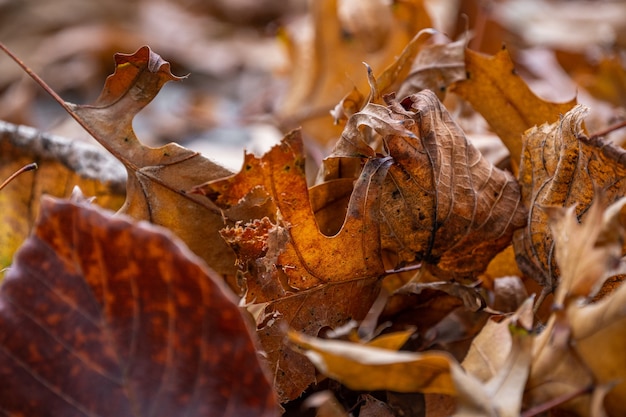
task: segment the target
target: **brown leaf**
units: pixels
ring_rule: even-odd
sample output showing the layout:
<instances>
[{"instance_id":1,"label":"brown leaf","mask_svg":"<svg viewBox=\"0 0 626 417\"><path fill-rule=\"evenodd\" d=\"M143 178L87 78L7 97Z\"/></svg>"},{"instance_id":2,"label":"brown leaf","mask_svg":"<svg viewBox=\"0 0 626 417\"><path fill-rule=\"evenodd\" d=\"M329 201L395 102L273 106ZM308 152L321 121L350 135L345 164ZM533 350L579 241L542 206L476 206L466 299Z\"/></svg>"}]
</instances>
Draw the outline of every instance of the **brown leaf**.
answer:
<instances>
[{"instance_id":1,"label":"brown leaf","mask_svg":"<svg viewBox=\"0 0 626 417\"><path fill-rule=\"evenodd\" d=\"M169 233L146 223L134 223L123 217L115 217L88 205L47 198L43 200L41 214L33 234L19 251L0 291L0 372L3 382L0 398L0 408L9 415L187 415L277 415L273 390L258 360L245 321L220 277L208 268Z\"/></svg>"},{"instance_id":2,"label":"brown leaf","mask_svg":"<svg viewBox=\"0 0 626 417\"><path fill-rule=\"evenodd\" d=\"M524 150L519 175L523 201L530 208L527 226L515 232L514 243L517 261L523 273L534 279L550 291L557 285L559 273L554 256L554 239L548 225L548 207L567 207L575 205L575 213L578 219L584 219L593 201L606 205L626 195L626 177L625 152L599 139L588 139L581 131L582 118L587 111L581 106L577 106L565 115L561 121L550 125L545 124L528 131L524 138Z\"/></svg>"},{"instance_id":3,"label":"brown leaf","mask_svg":"<svg viewBox=\"0 0 626 417\"><path fill-rule=\"evenodd\" d=\"M465 53L465 63L468 78L459 82L451 89L470 103L487 121L491 127L504 143L511 154L511 161L514 169L518 168L522 152L522 134L528 129L536 125L556 122L560 116L570 110L576 104L575 100L561 104L547 102L537 97L515 71L514 65L507 50L503 49L495 55L488 57L468 49Z\"/></svg>"},{"instance_id":4,"label":"brown leaf","mask_svg":"<svg viewBox=\"0 0 626 417\"><path fill-rule=\"evenodd\" d=\"M398 56L391 64L387 66L381 74L375 77L370 66L366 64L370 92L367 98L355 86L351 92L344 96L331 112L334 118L335 125L341 121L345 122L349 117L358 111L362 110L367 103L383 104L383 97L385 94L394 93L397 89L402 87L404 82L412 68L411 64L414 60L418 62L420 51L428 49L423 47L431 38L436 31L432 29L423 29L415 35ZM427 80L424 85L432 85Z\"/></svg>"},{"instance_id":5,"label":"brown leaf","mask_svg":"<svg viewBox=\"0 0 626 417\"><path fill-rule=\"evenodd\" d=\"M0 193L0 263L0 276L3 276L2 269L10 265L13 255L29 234L38 214L40 196L46 194L58 197L69 197L74 186L79 186L87 195L96 197L95 202L100 206L111 209L119 209L123 203L125 192L125 171L118 162L104 151L93 146L42 133L28 127L11 125L0 121L0 182L21 167L33 162L38 164L38 170L18 177L4 188Z\"/></svg>"},{"instance_id":6,"label":"brown leaf","mask_svg":"<svg viewBox=\"0 0 626 417\"><path fill-rule=\"evenodd\" d=\"M308 290L300 291L268 303L264 310L264 315L257 323L257 333L269 364L274 374L274 382L281 401L296 399L306 388L317 380L315 369L311 363L299 353L292 350L284 343L287 328L297 329L308 335L318 335L322 327L336 328L352 320L363 320L380 291L380 281L374 278L340 282L331 282Z\"/></svg>"},{"instance_id":7,"label":"brown leaf","mask_svg":"<svg viewBox=\"0 0 626 417\"><path fill-rule=\"evenodd\" d=\"M419 92L425 89L429 89L437 94L438 98L443 101L445 93L450 85L455 82L460 81L466 78L464 53L468 40L466 35L460 39L454 42L436 44L425 47L420 51L411 67L410 74L402 79L402 84L398 91L397 96L402 97Z\"/></svg>"},{"instance_id":8,"label":"brown leaf","mask_svg":"<svg viewBox=\"0 0 626 417\"><path fill-rule=\"evenodd\" d=\"M360 157L375 158L376 153L369 143L368 128L380 135L384 144L384 150L393 160L383 186L381 207L383 219L383 248L396 254L396 265L402 265L423 261L437 274L445 279L471 276L483 270L491 259L510 242L513 231L524 224L525 211L521 205L518 186L511 175L494 167L468 142L463 133L434 94L428 90L406 98L400 103L393 101L386 107L371 104L350 119L331 157Z\"/></svg>"},{"instance_id":9,"label":"brown leaf","mask_svg":"<svg viewBox=\"0 0 626 417\"><path fill-rule=\"evenodd\" d=\"M197 153L173 143L157 148L150 148L140 142L133 131L132 122L136 114L151 102L165 82L182 79L170 73L170 64L145 46L131 54L115 54L116 72L108 78L99 97L93 105L78 105L66 102L61 99L22 63L23 68L52 95L91 135L124 164L128 172L126 201L121 211L138 219L143 219L167 227L180 237L189 247L219 273L226 275L234 274L234 259L231 251L219 236L219 229L224 226L220 210L205 199L183 192L194 185L230 174L227 170L211 162Z\"/></svg>"},{"instance_id":10,"label":"brown leaf","mask_svg":"<svg viewBox=\"0 0 626 417\"><path fill-rule=\"evenodd\" d=\"M606 402L612 416L623 414L624 410L621 399L625 393L623 350L626 343L624 336L624 309L616 306L624 303L624 285L597 303L587 304L580 301L590 301L606 277L612 275L618 266L624 271L624 264L620 262L625 230L616 222L626 199L622 198L607 208L603 209L600 195L587 211L579 225L574 208L550 207L551 225L555 243L555 258L562 275L554 297L554 309L547 327L536 341L532 370L525 394L529 404L540 404L552 398L577 394L579 398L564 405L568 409L575 410L581 415L598 415L603 395L607 393ZM587 395L593 385L594 395Z\"/></svg>"},{"instance_id":11,"label":"brown leaf","mask_svg":"<svg viewBox=\"0 0 626 417\"><path fill-rule=\"evenodd\" d=\"M389 158L372 159L364 167L361 176L355 185L342 227L334 236L326 236L318 228L309 198L304 167L304 159L300 131L293 131L261 158L246 154L243 169L231 177L206 183L195 188L195 192L204 194L226 211L250 203L244 198L261 189L271 201L267 217L225 228L221 233L237 254L237 262L245 274L245 303L268 303L257 324L259 336L275 375L279 393L282 399L294 399L314 380L314 369L309 362L283 345L284 333L286 325L316 336L323 327L334 328L352 320L363 319L377 295L380 287L379 279L385 271L380 252L379 223L380 188L390 163Z\"/></svg>"},{"instance_id":12,"label":"brown leaf","mask_svg":"<svg viewBox=\"0 0 626 417\"><path fill-rule=\"evenodd\" d=\"M616 275L622 255L624 229L619 222L620 211L626 203L626 198L622 198L604 210L599 199L595 200L585 215L584 225L579 224L574 206L566 208L556 207L550 209L550 229L556 243L554 255L562 276L554 298L554 304L560 308L566 303L582 298L590 300L598 293L607 278Z\"/></svg>"},{"instance_id":13,"label":"brown leaf","mask_svg":"<svg viewBox=\"0 0 626 417\"><path fill-rule=\"evenodd\" d=\"M301 21L286 30L291 61L293 65L289 89L285 97L281 100L277 113L279 120L289 129L300 125L309 136L322 143L336 140L341 132L341 127L335 125L328 113L346 93L356 88L353 97L362 100L360 93L368 90L368 81L363 66L364 60L377 71L393 63L406 45L420 29L430 27L431 23L422 0L413 0L392 5L378 0L366 2L354 1L321 0L311 3L312 27L303 26ZM377 15L373 16L363 3L376 4ZM366 13L367 18L355 18L356 13ZM338 6L341 2L348 10L339 12ZM351 27L356 30L352 33L348 31ZM378 28L375 34L371 31Z\"/></svg>"}]
</instances>

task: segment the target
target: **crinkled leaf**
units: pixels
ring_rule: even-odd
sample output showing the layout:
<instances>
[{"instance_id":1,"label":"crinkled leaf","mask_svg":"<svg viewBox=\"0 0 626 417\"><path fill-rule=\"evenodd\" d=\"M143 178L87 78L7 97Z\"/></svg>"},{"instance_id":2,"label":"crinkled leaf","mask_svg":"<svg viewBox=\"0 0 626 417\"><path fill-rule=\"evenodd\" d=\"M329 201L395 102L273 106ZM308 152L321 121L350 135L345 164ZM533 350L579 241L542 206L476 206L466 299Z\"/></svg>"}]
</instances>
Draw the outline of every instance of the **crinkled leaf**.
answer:
<instances>
[{"instance_id":1,"label":"crinkled leaf","mask_svg":"<svg viewBox=\"0 0 626 417\"><path fill-rule=\"evenodd\" d=\"M234 299L217 274L210 270L171 234L146 223L135 223L123 217L115 217L87 204L45 198L42 202L41 214L33 234L20 250L0 290L0 374L4 383L0 395L0 407L5 414L82 416L87 415L190 415L267 416L276 415L276 404L272 388L258 360L250 333Z\"/></svg>"},{"instance_id":2,"label":"crinkled leaf","mask_svg":"<svg viewBox=\"0 0 626 417\"><path fill-rule=\"evenodd\" d=\"M549 290L553 290L558 282L559 272L555 261L554 240L548 224L549 212L548 207L566 207L575 206L575 213L578 219L584 221L593 200L605 205L626 195L626 152L600 139L589 139L582 134L581 127L582 119L586 111L582 106L577 106L565 115L561 121L550 125L545 124L528 131L524 138L524 150L519 175L523 201L529 209L527 227L516 231L514 238L514 244L517 260L522 272L531 277Z\"/></svg>"},{"instance_id":3,"label":"crinkled leaf","mask_svg":"<svg viewBox=\"0 0 626 417\"><path fill-rule=\"evenodd\" d=\"M441 43L425 47L420 51L412 65L409 75L403 78L402 84L398 90L397 97L403 97L428 89L436 93L439 99L443 101L446 92L449 86L455 82L460 81L466 78L465 63L464 55L466 46L468 41L467 36L464 37L454 42Z\"/></svg>"},{"instance_id":4,"label":"crinkled leaf","mask_svg":"<svg viewBox=\"0 0 626 417\"><path fill-rule=\"evenodd\" d=\"M204 194L226 211L247 203L245 196L261 190L268 196L273 216L259 219L225 228L221 233L237 254L237 262L244 273L246 292L244 302L249 303L268 303L258 325L258 333L276 377L276 382L282 399L294 399L314 380L314 368L299 355L286 349L283 343L285 324L314 336L325 326L334 328L352 320L362 319L377 296L380 277L385 271L381 255L379 234L381 185L391 161L388 157L369 160L354 187L342 227L334 236L327 236L320 231L310 203L304 168L304 159L300 131L294 131L287 135L281 143L259 158L247 154L241 171L233 176L201 185L195 188L195 192Z\"/></svg>"},{"instance_id":5,"label":"crinkled leaf","mask_svg":"<svg viewBox=\"0 0 626 417\"><path fill-rule=\"evenodd\" d=\"M511 175L494 167L468 142L463 133L434 94L427 90L406 98L401 102L393 101L386 107L370 103L363 111L351 117L331 156L376 158L374 149L370 145L370 129L382 137L385 151L393 160L383 186L381 209L383 232L383 248L396 254L396 265L402 265L423 261L437 274L446 279L471 276L483 270L489 261L510 242L513 231L524 224L526 214L522 205L518 185Z\"/></svg>"}]
</instances>

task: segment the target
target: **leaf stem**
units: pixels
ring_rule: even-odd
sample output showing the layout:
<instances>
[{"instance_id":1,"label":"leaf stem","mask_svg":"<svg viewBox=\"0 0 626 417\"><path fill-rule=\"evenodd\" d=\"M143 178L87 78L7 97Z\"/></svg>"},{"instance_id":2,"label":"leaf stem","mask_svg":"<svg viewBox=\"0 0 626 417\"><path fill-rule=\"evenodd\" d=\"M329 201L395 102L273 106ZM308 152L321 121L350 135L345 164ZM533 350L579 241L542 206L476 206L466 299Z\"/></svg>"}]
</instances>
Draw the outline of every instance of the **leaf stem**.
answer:
<instances>
[{"instance_id":1,"label":"leaf stem","mask_svg":"<svg viewBox=\"0 0 626 417\"><path fill-rule=\"evenodd\" d=\"M15 172L10 176L3 182L0 185L0 190L1 190L20 174L24 172L25 172L37 169L38 167L36 163L31 163L24 166Z\"/></svg>"},{"instance_id":2,"label":"leaf stem","mask_svg":"<svg viewBox=\"0 0 626 417\"><path fill-rule=\"evenodd\" d=\"M399 268L397 269L387 270L384 272L384 276L390 275L398 273L407 272L418 270L422 267L421 263L418 263L418 264L406 266L406 267Z\"/></svg>"},{"instance_id":3,"label":"leaf stem","mask_svg":"<svg viewBox=\"0 0 626 417\"><path fill-rule=\"evenodd\" d=\"M0 50L4 51L7 55L23 69L27 74L49 94L53 99L63 106L66 110L70 110L65 102L62 97L57 94L47 83L32 70L5 45L0 41Z\"/></svg>"},{"instance_id":4,"label":"leaf stem","mask_svg":"<svg viewBox=\"0 0 626 417\"><path fill-rule=\"evenodd\" d=\"M606 135L616 130L626 127L626 120L622 121L596 133L592 135L589 139L597 139Z\"/></svg>"},{"instance_id":5,"label":"leaf stem","mask_svg":"<svg viewBox=\"0 0 626 417\"><path fill-rule=\"evenodd\" d=\"M521 417L532 417L538 415L579 396L585 394L592 392L594 386L586 386L570 393L564 394L556 397L544 403L531 408L522 413L521 412Z\"/></svg>"}]
</instances>

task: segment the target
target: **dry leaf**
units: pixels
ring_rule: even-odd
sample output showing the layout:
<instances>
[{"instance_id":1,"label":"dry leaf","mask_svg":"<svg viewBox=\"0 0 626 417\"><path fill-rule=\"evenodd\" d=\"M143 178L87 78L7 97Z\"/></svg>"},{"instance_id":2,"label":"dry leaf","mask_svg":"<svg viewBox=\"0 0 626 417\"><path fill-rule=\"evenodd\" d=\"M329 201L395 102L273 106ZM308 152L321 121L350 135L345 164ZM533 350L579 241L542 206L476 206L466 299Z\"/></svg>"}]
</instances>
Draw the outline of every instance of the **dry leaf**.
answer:
<instances>
[{"instance_id":1,"label":"dry leaf","mask_svg":"<svg viewBox=\"0 0 626 417\"><path fill-rule=\"evenodd\" d=\"M550 212L550 229L556 243L554 253L555 258L562 276L554 298L554 303L557 307L561 308L569 302L581 298L592 299L599 291L606 279L618 273L624 241L624 230L619 221L620 212L626 203L626 197L623 197L604 211L599 200L595 200L584 216L584 224L579 224L574 206L567 208L553 208ZM625 272L622 264L621 274Z\"/></svg>"},{"instance_id":2,"label":"dry leaf","mask_svg":"<svg viewBox=\"0 0 626 417\"><path fill-rule=\"evenodd\" d=\"M554 258L554 239L548 225L548 207L567 207L575 205L575 215L583 221L593 201L605 204L615 201L626 194L626 170L624 151L598 139L586 139L581 130L582 119L586 111L582 106L577 106L565 115L561 121L550 125L546 124L529 130L524 137L524 150L519 176L524 203L530 208L527 226L514 234L514 245L518 264L523 273L534 279L550 291L557 287L559 274Z\"/></svg>"},{"instance_id":3,"label":"dry leaf","mask_svg":"<svg viewBox=\"0 0 626 417\"><path fill-rule=\"evenodd\" d=\"M401 392L415 392L455 394L456 390L450 374L450 366L458 366L454 360L446 352L433 352L417 353L396 351L366 346L349 342L313 338L290 330L288 334L290 342L307 356L322 373L355 390L387 390Z\"/></svg>"},{"instance_id":4,"label":"dry leaf","mask_svg":"<svg viewBox=\"0 0 626 417\"><path fill-rule=\"evenodd\" d=\"M465 63L465 49L468 42L468 36L465 36L454 42L436 44L425 47L421 50L412 64L410 72L407 76L402 78L402 84L398 90L397 96L402 97L419 92L426 89L429 89L437 94L438 98L443 101L448 87L455 82L460 81L466 78Z\"/></svg>"},{"instance_id":5,"label":"dry leaf","mask_svg":"<svg viewBox=\"0 0 626 417\"><path fill-rule=\"evenodd\" d=\"M555 294L555 309L546 328L535 343L533 367L525 395L529 404L540 404L558 396L574 394L586 394L593 385L597 387L597 394L581 396L563 406L582 415L594 415L600 407L596 396L606 394L605 404L610 415L621 415L625 411L621 399L626 393L626 384L620 382L626 377L624 371L626 364L622 359L622 353L626 345L624 334L625 317L622 306L625 292L623 285L600 301L593 304L580 303L581 299L589 301L607 277L615 273L617 267L625 268L620 262L625 229L616 221L626 200L622 198L607 208L603 209L600 195L586 212L580 225L573 207L551 209L551 223L555 244L555 256L561 275L560 281Z\"/></svg>"},{"instance_id":6,"label":"dry leaf","mask_svg":"<svg viewBox=\"0 0 626 417\"><path fill-rule=\"evenodd\" d=\"M37 171L18 177L0 192L0 276L2 276L2 269L10 265L14 253L29 234L39 211L39 200L41 195L46 194L58 197L69 197L74 186L79 186L87 195L96 197L95 202L100 206L111 209L119 209L123 203L125 192L125 171L117 161L105 152L93 146L38 132L28 127L11 125L0 121L0 178L4 179L24 165L35 162L39 167Z\"/></svg>"},{"instance_id":7,"label":"dry leaf","mask_svg":"<svg viewBox=\"0 0 626 417\"><path fill-rule=\"evenodd\" d=\"M434 94L427 90L421 93L407 97L400 103L393 101L386 107L370 103L360 112L351 117L331 157L364 157L376 160L376 153L370 144L369 128L381 136L385 151L393 160L385 181L381 206L383 219L383 248L396 254L396 266L423 261L437 274L445 279L471 276L484 270L490 260L510 242L513 231L525 223L525 211L521 205L518 186L511 175L494 167L471 145Z\"/></svg>"},{"instance_id":8,"label":"dry leaf","mask_svg":"<svg viewBox=\"0 0 626 417\"><path fill-rule=\"evenodd\" d=\"M390 158L374 159L368 162L355 185L341 230L332 236L325 236L318 227L310 203L304 168L304 159L300 130L287 135L282 142L260 158L247 154L241 171L233 176L201 185L193 191L204 194L227 212L242 205L247 207L252 203L245 198L252 193L262 191L269 200L268 217L228 227L221 233L237 254L237 262L244 273L246 291L243 302L267 305L257 324L259 337L275 375L275 379L281 399L294 399L315 380L314 368L304 358L284 346L283 342L286 325L316 336L323 327L335 328L350 321L363 319L377 296L380 286L379 279L385 271L381 256L379 234L381 185L390 164Z\"/></svg>"},{"instance_id":9,"label":"dry leaf","mask_svg":"<svg viewBox=\"0 0 626 417\"><path fill-rule=\"evenodd\" d=\"M41 214L33 233L19 251L0 291L0 374L4 383L0 395L0 407L6 415L54 415L73 416L96 415L238 415L277 416L277 405L271 385L259 363L251 335L234 299L219 275L209 269L169 232L145 223L135 223L124 217L115 217L87 204L45 198L42 202Z\"/></svg>"},{"instance_id":10,"label":"dry leaf","mask_svg":"<svg viewBox=\"0 0 626 417\"><path fill-rule=\"evenodd\" d=\"M528 298L515 314L506 320L491 327L486 327L475 340L463 364L468 374L461 374L457 368L451 368L452 374L455 379L458 392L458 407L455 416L503 416L516 417L521 413L523 391L530 368L532 353L533 338L529 333L532 327L532 298ZM504 341L505 345L496 354L487 357L490 362L486 363L482 361L482 354L486 349L493 350L495 340L489 340L492 335ZM472 374L476 371L480 372L482 384Z\"/></svg>"},{"instance_id":11,"label":"dry leaf","mask_svg":"<svg viewBox=\"0 0 626 417\"><path fill-rule=\"evenodd\" d=\"M302 351L316 366L323 374L336 380L354 390L387 390L399 392L416 392L457 395L457 416L518 416L521 409L523 389L530 368L531 350L533 340L528 331L532 323L532 299L529 299L502 329L507 332L511 329L511 348L507 351L506 358L498 367L492 378L483 384L470 374L463 371L456 361L445 352L437 351L418 353L388 350L347 342L314 338L292 331L288 333L289 340L295 349Z\"/></svg>"},{"instance_id":12,"label":"dry leaf","mask_svg":"<svg viewBox=\"0 0 626 417\"><path fill-rule=\"evenodd\" d=\"M116 70L107 80L99 97L93 105L78 105L65 102L48 88L45 84L21 63L26 71L50 93L91 135L124 164L128 172L126 201L121 211L138 219L144 219L169 228L216 271L227 276L234 274L234 258L231 251L221 239L218 232L224 225L220 210L205 199L185 192L194 185L230 174L227 170L211 162L197 153L172 143L159 148L151 148L142 144L135 135L132 125L134 116L153 99L166 82L181 79L170 72L170 64L146 47L142 47L133 54L115 54Z\"/></svg>"},{"instance_id":13,"label":"dry leaf","mask_svg":"<svg viewBox=\"0 0 626 417\"><path fill-rule=\"evenodd\" d=\"M451 89L470 103L487 121L509 150L514 170L519 166L522 152L522 134L528 129L536 125L555 122L575 105L575 100L560 104L547 102L537 97L517 74L507 50L503 49L494 56L490 57L469 50L465 51L465 63L468 78L459 82Z\"/></svg>"},{"instance_id":14,"label":"dry leaf","mask_svg":"<svg viewBox=\"0 0 626 417\"><path fill-rule=\"evenodd\" d=\"M378 71L394 62L405 46L418 31L431 25L422 0L412 0L391 5L379 4L379 0L357 1L320 0L311 3L311 27L301 21L287 29L289 50L292 63L290 86L287 94L278 105L277 118L288 128L301 126L306 134L323 143L336 140L341 132L341 127L333 125L333 120L327 114L346 93L356 87L355 98L360 101L359 94L368 90L368 81L362 64L366 62ZM355 13L367 13L367 20L344 17ZM378 30L375 34L368 30L374 27L383 28L388 25L389 32ZM387 10L372 17L371 12L383 6ZM357 29L351 34L346 32L350 25ZM373 9L367 10L366 4L377 4ZM346 8L349 12L339 11L338 5ZM391 18L391 24L383 23L385 19ZM367 52L376 45L379 49Z\"/></svg>"}]
</instances>

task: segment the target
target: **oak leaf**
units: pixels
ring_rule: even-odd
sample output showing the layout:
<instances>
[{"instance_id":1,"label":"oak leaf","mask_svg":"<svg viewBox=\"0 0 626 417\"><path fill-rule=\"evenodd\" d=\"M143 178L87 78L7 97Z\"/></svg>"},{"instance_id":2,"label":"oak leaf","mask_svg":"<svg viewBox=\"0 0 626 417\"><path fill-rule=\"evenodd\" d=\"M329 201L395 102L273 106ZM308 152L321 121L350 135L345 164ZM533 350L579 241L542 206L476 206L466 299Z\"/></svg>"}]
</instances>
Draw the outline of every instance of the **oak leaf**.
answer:
<instances>
[{"instance_id":1,"label":"oak leaf","mask_svg":"<svg viewBox=\"0 0 626 417\"><path fill-rule=\"evenodd\" d=\"M560 116L570 110L576 104L574 100L564 103L553 103L542 100L533 93L524 81L515 71L514 65L507 50L503 49L493 56L486 56L468 49L465 52L466 79L458 82L452 87L451 91L459 95L469 102L487 121L493 130L501 139L510 152L512 165L515 171L519 165L522 152L522 134L528 129L540 124L556 122Z\"/></svg>"},{"instance_id":2,"label":"oak leaf","mask_svg":"<svg viewBox=\"0 0 626 417\"><path fill-rule=\"evenodd\" d=\"M315 380L314 369L310 363L283 344L285 325L316 336L323 327L335 328L353 319L360 320L365 317L380 288L379 279L385 271L380 251L379 223L381 186L391 162L389 158L372 159L366 163L353 191L341 229L332 236L325 235L319 228L310 202L304 167L303 147L300 130L287 134L281 142L261 157L246 154L241 172L232 176L199 185L192 191L205 195L226 212L242 205L254 205L258 200L252 201L246 197L260 190L269 200L266 217L226 227L221 233L237 255L237 263L244 274L245 288L244 303L265 305L257 320L257 331L271 367L275 374L275 379L281 399L294 399Z\"/></svg>"},{"instance_id":3,"label":"oak leaf","mask_svg":"<svg viewBox=\"0 0 626 417\"><path fill-rule=\"evenodd\" d=\"M224 225L220 210L206 199L184 193L194 185L232 173L198 154L173 143L157 148L151 148L142 144L136 136L132 126L133 119L138 112L151 102L166 82L182 80L170 72L170 65L145 45L132 54L115 54L116 71L107 80L99 97L93 105L78 105L64 101L27 67L15 57L16 61L61 104L66 111L102 145L124 164L128 172L126 200L120 211L138 219L143 219L167 227L180 237L189 247L219 273L227 276L235 274L233 253L220 238L219 231Z\"/></svg>"},{"instance_id":4,"label":"oak leaf","mask_svg":"<svg viewBox=\"0 0 626 417\"><path fill-rule=\"evenodd\" d=\"M331 157L362 157L374 159L379 158L370 143L378 137L370 133L375 131L382 140L385 153L393 159L383 186L381 207L383 249L396 254L396 265L401 266L422 261L436 274L445 279L470 277L482 271L492 257L509 244L513 231L524 225L526 213L522 205L518 186L511 174L496 168L481 155L469 142L432 91L426 90L397 102L392 100L387 107L370 103L360 112L351 117Z\"/></svg>"},{"instance_id":5,"label":"oak leaf","mask_svg":"<svg viewBox=\"0 0 626 417\"><path fill-rule=\"evenodd\" d=\"M87 204L44 198L35 230L18 252L14 263L0 289L0 374L4 383L0 395L0 407L7 415L57 415L72 416L95 415L192 415L246 415L277 416L277 406L272 387L258 360L251 334L234 298L220 276L208 268L169 232L144 222L136 223L125 217L115 216Z\"/></svg>"}]
</instances>

